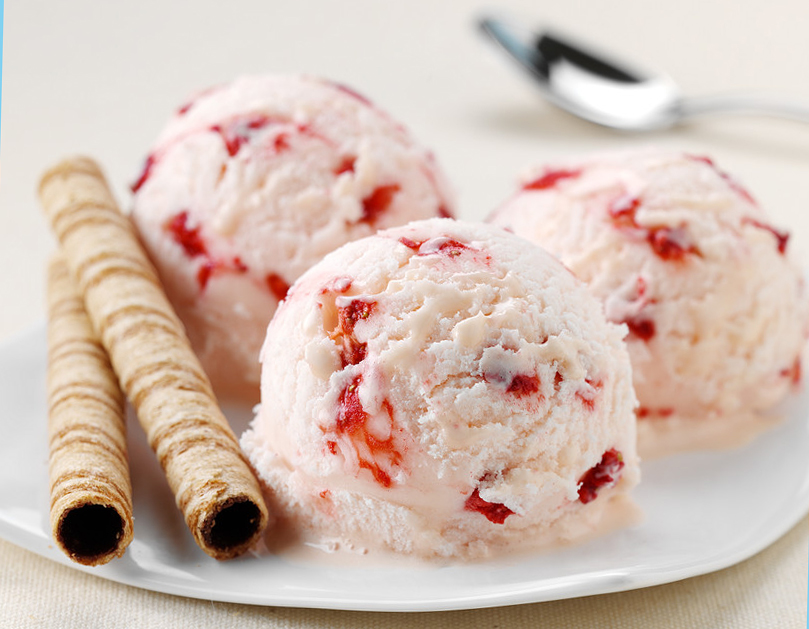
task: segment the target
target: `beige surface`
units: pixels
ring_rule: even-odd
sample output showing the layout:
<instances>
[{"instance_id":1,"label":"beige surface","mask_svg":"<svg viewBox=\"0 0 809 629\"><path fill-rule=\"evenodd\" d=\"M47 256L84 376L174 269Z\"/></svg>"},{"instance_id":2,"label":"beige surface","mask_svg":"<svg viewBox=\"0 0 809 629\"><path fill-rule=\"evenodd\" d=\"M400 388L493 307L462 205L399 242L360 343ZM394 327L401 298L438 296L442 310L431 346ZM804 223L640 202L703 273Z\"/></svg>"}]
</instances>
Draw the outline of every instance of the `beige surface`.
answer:
<instances>
[{"instance_id":1,"label":"beige surface","mask_svg":"<svg viewBox=\"0 0 809 629\"><path fill-rule=\"evenodd\" d=\"M405 122L425 144L432 146L456 187L463 217L480 218L509 193L517 171L530 162L581 152L650 143L714 156L721 166L740 178L772 215L775 223L792 230L794 244L809 263L809 126L752 118L709 119L672 132L640 136L616 134L576 120L542 103L533 87L480 40L471 22L484 3L466 0L400 2L312 0L290 3L252 1L73 0L69 2L7 0L5 8L0 204L0 342L44 317L44 268L53 244L35 201L35 185L43 169L65 155L85 152L104 163L124 206L129 205L127 187L168 113L184 101L190 91L246 73L305 71L350 83ZM374 614L257 608L183 599L114 584L53 564L0 540L0 627L396 627L436 626L505 627L804 627L806 616L809 523L805 518L789 535L745 563L718 573L641 591L494 610L408 615ZM538 3L533 0L508 0L500 4L535 22L551 23L656 68L664 68L691 94L717 89L758 89L808 100L809 4L803 0L662 3L628 0Z\"/></svg>"}]
</instances>

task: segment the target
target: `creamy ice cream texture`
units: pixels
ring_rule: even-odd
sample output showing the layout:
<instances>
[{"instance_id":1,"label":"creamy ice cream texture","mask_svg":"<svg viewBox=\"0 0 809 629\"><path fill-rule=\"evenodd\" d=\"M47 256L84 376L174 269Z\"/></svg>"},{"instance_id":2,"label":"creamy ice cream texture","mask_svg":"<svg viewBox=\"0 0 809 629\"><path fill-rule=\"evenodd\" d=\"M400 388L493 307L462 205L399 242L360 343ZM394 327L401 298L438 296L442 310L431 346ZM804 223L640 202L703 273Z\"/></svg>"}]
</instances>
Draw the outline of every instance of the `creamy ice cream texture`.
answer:
<instances>
[{"instance_id":1,"label":"creamy ice cream texture","mask_svg":"<svg viewBox=\"0 0 809 629\"><path fill-rule=\"evenodd\" d=\"M296 278L324 255L344 243L414 219L451 215L453 203L444 177L430 152L422 149L399 123L350 88L320 79L290 76L247 77L203 92L179 109L159 136L134 187L133 221L201 360L219 392L257 396L259 377L258 353L271 315Z\"/></svg>"},{"instance_id":2,"label":"creamy ice cream texture","mask_svg":"<svg viewBox=\"0 0 809 629\"><path fill-rule=\"evenodd\" d=\"M655 456L693 447L733 445L769 425L767 414L800 381L802 352L807 334L807 303L804 278L791 257L789 235L771 224L753 197L741 184L706 157L650 150L602 155L531 170L523 179L521 188L487 219L547 248L577 274L603 303L609 320L629 326L628 342L639 402L639 446L642 456Z\"/></svg>"},{"instance_id":3,"label":"creamy ice cream texture","mask_svg":"<svg viewBox=\"0 0 809 629\"><path fill-rule=\"evenodd\" d=\"M606 322L600 304L572 274L543 250L498 228L434 218L391 229L340 247L301 276L275 314L262 349L262 402L241 443L266 486L272 510L311 538L357 548L382 546L418 556L475 557L589 535L598 530L608 511L627 507L627 493L638 481L633 390L628 356L622 338L627 329Z\"/></svg>"}]
</instances>

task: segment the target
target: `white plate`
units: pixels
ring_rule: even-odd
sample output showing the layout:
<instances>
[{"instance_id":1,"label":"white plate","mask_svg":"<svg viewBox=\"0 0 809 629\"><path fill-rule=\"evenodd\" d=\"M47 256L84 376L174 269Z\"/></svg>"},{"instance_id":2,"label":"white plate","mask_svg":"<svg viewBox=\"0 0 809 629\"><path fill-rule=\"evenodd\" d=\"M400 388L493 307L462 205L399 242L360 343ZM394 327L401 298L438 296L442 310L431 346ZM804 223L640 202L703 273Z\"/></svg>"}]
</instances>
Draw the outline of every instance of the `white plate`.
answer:
<instances>
[{"instance_id":1,"label":"white plate","mask_svg":"<svg viewBox=\"0 0 809 629\"><path fill-rule=\"evenodd\" d=\"M250 555L224 564L209 558L194 545L139 427L130 422L130 452L135 504L135 538L124 557L99 568L86 568L70 562L51 542L48 521L44 326L40 326L0 347L0 433L5 441L0 458L0 537L55 561L118 582L156 591L211 600L267 605L386 611L429 611L520 604L627 590L666 583L728 567L765 548L797 523L809 507L809 394L791 401L786 422L744 448L730 451L687 454L643 464L643 481L634 496L646 515L642 524L569 548L501 562L433 567L338 567L331 562L307 563L271 556ZM230 413L236 432L245 426L247 413Z\"/></svg>"}]
</instances>

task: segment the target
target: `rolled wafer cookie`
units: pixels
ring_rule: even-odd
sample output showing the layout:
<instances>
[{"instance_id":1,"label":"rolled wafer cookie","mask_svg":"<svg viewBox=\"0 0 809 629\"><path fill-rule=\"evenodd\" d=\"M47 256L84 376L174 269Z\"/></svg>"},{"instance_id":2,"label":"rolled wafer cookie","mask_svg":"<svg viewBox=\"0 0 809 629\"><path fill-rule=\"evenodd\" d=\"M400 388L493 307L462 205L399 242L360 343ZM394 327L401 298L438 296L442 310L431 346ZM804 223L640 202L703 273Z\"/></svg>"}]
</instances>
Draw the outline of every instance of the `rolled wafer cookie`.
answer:
<instances>
[{"instance_id":1,"label":"rolled wafer cookie","mask_svg":"<svg viewBox=\"0 0 809 629\"><path fill-rule=\"evenodd\" d=\"M41 203L63 250L67 264L77 282L93 326L108 353L122 389L131 402L162 467L184 518L198 545L213 558L226 559L238 555L255 543L268 522L268 513L258 483L216 401L208 379L191 347L181 324L165 296L156 274L137 238L129 220L119 210L100 169L91 159L80 157L65 160L44 174L39 189Z\"/></svg>"},{"instance_id":2,"label":"rolled wafer cookie","mask_svg":"<svg viewBox=\"0 0 809 629\"><path fill-rule=\"evenodd\" d=\"M51 498L50 521L53 536L59 547L74 561L87 565L101 565L123 554L133 537L132 495L126 446L125 401L107 355L96 335L84 308L84 304L61 256L54 256L48 268L48 370L47 374L50 494Z\"/></svg>"}]
</instances>

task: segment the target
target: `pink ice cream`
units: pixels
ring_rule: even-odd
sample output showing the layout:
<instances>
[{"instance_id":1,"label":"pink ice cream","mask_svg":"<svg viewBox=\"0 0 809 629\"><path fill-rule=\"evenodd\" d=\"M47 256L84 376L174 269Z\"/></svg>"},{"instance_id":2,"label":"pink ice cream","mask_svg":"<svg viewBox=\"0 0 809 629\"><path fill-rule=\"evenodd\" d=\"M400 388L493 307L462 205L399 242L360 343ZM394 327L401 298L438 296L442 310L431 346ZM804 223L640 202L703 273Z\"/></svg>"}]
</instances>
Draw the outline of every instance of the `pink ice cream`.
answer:
<instances>
[{"instance_id":1,"label":"pink ice cream","mask_svg":"<svg viewBox=\"0 0 809 629\"><path fill-rule=\"evenodd\" d=\"M395 228L343 246L327 256L298 279L270 325L262 352L262 402L241 443L267 489L269 504L291 527L313 541L358 549L383 547L421 557L478 557L585 536L601 529L609 511L629 508L627 493L639 481L634 409L636 404L622 327L606 322L600 304L572 274L543 250L496 227L434 218Z\"/></svg>"},{"instance_id":2,"label":"pink ice cream","mask_svg":"<svg viewBox=\"0 0 809 629\"><path fill-rule=\"evenodd\" d=\"M807 332L807 302L803 275L793 260L788 233L772 226L750 193L706 157L648 150L587 158L533 170L523 178L521 189L491 216L488 221L510 229L555 254L584 281L604 304L608 320L628 326L628 342L639 403L639 449L644 458L692 448L736 445L773 423L768 413L800 380L802 352Z\"/></svg>"},{"instance_id":3,"label":"pink ice cream","mask_svg":"<svg viewBox=\"0 0 809 629\"><path fill-rule=\"evenodd\" d=\"M132 218L198 354L218 391L258 397L259 368L258 354L270 318L296 278L327 253L348 241L415 219L451 215L452 201L445 179L430 153L420 147L403 127L363 97L343 86L319 79L290 76L247 77L202 93L177 111L156 142L133 189L135 193Z\"/></svg>"}]
</instances>

